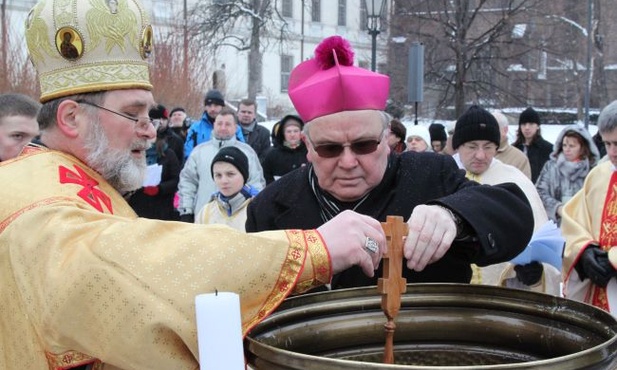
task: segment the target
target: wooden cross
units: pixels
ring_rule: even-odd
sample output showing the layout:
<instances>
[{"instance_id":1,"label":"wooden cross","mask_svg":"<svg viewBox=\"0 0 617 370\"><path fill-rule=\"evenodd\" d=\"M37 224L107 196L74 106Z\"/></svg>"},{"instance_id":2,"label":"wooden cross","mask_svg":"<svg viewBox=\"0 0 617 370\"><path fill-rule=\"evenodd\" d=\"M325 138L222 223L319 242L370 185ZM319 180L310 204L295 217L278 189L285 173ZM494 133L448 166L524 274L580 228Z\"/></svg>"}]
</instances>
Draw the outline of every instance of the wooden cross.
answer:
<instances>
[{"instance_id":1,"label":"wooden cross","mask_svg":"<svg viewBox=\"0 0 617 370\"><path fill-rule=\"evenodd\" d=\"M401 294L406 293L406 279L402 277L403 249L404 242L403 237L408 234L408 227L403 218L399 216L388 216L386 222L382 222L382 227L386 236L388 247L388 252L383 255L383 277L378 279L378 291L382 296L381 307L387 319L385 326L386 340L384 352L384 363L390 364L394 364L393 341L394 332L396 327L394 321L398 315L401 305Z\"/></svg>"}]
</instances>

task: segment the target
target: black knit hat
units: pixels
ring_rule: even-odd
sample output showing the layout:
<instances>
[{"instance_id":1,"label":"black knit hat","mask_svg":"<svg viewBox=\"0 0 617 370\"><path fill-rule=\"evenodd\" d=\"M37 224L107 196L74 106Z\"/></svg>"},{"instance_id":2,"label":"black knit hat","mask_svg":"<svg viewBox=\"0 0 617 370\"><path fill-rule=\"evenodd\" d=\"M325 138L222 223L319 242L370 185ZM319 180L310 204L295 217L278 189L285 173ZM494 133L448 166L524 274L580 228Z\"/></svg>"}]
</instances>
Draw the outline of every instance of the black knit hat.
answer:
<instances>
[{"instance_id":1,"label":"black knit hat","mask_svg":"<svg viewBox=\"0 0 617 370\"><path fill-rule=\"evenodd\" d=\"M519 125L523 124L524 123L536 123L540 126L540 117L538 113L531 107L529 107L521 113L519 117Z\"/></svg>"},{"instance_id":2,"label":"black knit hat","mask_svg":"<svg viewBox=\"0 0 617 370\"><path fill-rule=\"evenodd\" d=\"M479 140L487 140L492 142L499 146L500 144L500 132L498 124L494 116L484 109L476 105L472 106L457 120L452 140L453 149L456 149L463 144L470 141Z\"/></svg>"},{"instance_id":3,"label":"black knit hat","mask_svg":"<svg viewBox=\"0 0 617 370\"><path fill-rule=\"evenodd\" d=\"M211 174L214 178L213 167L216 162L226 162L231 164L236 167L243 177L245 185L247 183L249 175L249 166L247 157L241 150L236 147L232 146L228 146L220 149L215 156L212 161L211 166Z\"/></svg>"},{"instance_id":4,"label":"black knit hat","mask_svg":"<svg viewBox=\"0 0 617 370\"><path fill-rule=\"evenodd\" d=\"M431 141L445 141L447 140L447 136L444 125L438 123L434 123L429 126L429 131L431 139Z\"/></svg>"},{"instance_id":5,"label":"black knit hat","mask_svg":"<svg viewBox=\"0 0 617 370\"><path fill-rule=\"evenodd\" d=\"M225 106L225 103L224 98L222 94L219 90L214 89L207 91L205 98L204 105L215 104L222 106Z\"/></svg>"},{"instance_id":6,"label":"black knit hat","mask_svg":"<svg viewBox=\"0 0 617 370\"><path fill-rule=\"evenodd\" d=\"M160 104L150 110L149 113L149 117L152 119L168 119L169 117L169 113L165 107Z\"/></svg>"}]
</instances>

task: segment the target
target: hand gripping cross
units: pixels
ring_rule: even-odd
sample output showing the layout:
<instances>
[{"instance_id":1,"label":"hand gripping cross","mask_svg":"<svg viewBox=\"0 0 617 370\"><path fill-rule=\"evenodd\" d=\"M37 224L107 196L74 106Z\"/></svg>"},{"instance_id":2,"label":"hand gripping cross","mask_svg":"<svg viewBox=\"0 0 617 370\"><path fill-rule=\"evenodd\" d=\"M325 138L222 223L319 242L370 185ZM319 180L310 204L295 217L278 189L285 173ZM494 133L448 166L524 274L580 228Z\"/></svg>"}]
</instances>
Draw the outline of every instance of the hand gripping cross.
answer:
<instances>
[{"instance_id":1,"label":"hand gripping cross","mask_svg":"<svg viewBox=\"0 0 617 370\"><path fill-rule=\"evenodd\" d=\"M386 222L382 222L382 227L386 236L388 247L387 253L383 255L383 277L378 279L378 292L382 294L381 307L387 319L385 326L386 340L384 352L384 363L390 364L394 363L393 337L396 326L394 321L398 315L401 305L401 294L406 293L406 279L402 277L403 251L404 242L403 237L408 234L408 227L403 218L399 216L388 216Z\"/></svg>"}]
</instances>

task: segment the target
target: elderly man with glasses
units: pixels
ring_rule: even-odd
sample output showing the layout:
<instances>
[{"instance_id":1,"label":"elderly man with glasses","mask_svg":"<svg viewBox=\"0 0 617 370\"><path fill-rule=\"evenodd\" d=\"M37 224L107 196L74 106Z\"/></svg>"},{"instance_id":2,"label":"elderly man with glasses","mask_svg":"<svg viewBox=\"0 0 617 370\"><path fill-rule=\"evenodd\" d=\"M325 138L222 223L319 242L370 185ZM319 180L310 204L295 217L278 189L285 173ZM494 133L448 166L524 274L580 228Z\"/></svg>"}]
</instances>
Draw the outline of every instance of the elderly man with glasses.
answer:
<instances>
[{"instance_id":1,"label":"elderly man with glasses","mask_svg":"<svg viewBox=\"0 0 617 370\"><path fill-rule=\"evenodd\" d=\"M522 171L495 158L501 141L500 127L495 116L481 107L474 105L458 118L452 138L452 147L458 151L453 157L461 169L465 170L466 177L481 184L494 185L504 183L513 183L519 186L524 192L531 206L533 215L534 232L540 230L548 220L543 204L534 184ZM474 276L471 282L492 285L499 285L559 295L560 272L557 267L538 259L534 259L531 263L514 265L509 263L496 264L479 269L474 269ZM553 254L555 259L559 260L561 256L561 251L547 249L546 254Z\"/></svg>"},{"instance_id":2,"label":"elderly man with glasses","mask_svg":"<svg viewBox=\"0 0 617 370\"><path fill-rule=\"evenodd\" d=\"M250 235L221 225L198 225L137 217L122 195L142 186L147 163L146 152L156 135L156 127L147 114L155 105L149 75L153 51L152 30L147 14L152 13L137 0L124 0L116 10L96 2L76 0L40 0L26 21L25 32L29 53L41 81L40 140L27 145L18 157L0 164L2 191L0 198L0 298L2 305L0 311L0 369L198 369L199 365L194 298L201 293L234 292L240 296L241 326L243 335L271 313L289 294L299 293L331 280L332 275L357 263L371 277L387 247L381 224L370 217L347 211L315 230L284 230ZM79 58L66 57L56 43L63 31L81 35ZM232 326L225 334L235 337ZM224 340L224 334L211 340ZM238 307L227 305L232 312Z\"/></svg>"},{"instance_id":3,"label":"elderly man with glasses","mask_svg":"<svg viewBox=\"0 0 617 370\"><path fill-rule=\"evenodd\" d=\"M300 64L290 74L289 95L300 116L307 122L303 130L304 140L308 148L309 165L293 171L267 187L249 204L246 228L249 232L287 228L317 227L345 210L353 210L382 221L389 215L402 216L408 222L409 232L404 245L405 267L403 273L408 282L469 282L472 275L471 264L487 265L509 260L523 250L530 238L533 227L533 218L529 204L520 188L513 184L486 186L467 180L451 157L430 153L405 152L399 155L391 155L387 140L389 117L384 111L389 90L389 77L353 66L353 53L348 41L337 35L324 40L315 51L316 57ZM333 277L332 289L376 284L380 271L373 277L365 277L353 267Z\"/></svg>"}]
</instances>

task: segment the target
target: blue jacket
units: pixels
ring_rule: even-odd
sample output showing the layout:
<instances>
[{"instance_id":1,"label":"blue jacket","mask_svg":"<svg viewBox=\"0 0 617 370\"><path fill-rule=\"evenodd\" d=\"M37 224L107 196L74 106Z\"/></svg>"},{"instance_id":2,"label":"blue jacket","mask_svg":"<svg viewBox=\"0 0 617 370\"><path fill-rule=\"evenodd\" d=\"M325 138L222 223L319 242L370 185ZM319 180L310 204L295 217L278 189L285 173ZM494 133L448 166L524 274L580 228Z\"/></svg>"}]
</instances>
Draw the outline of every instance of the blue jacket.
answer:
<instances>
[{"instance_id":1,"label":"blue jacket","mask_svg":"<svg viewBox=\"0 0 617 370\"><path fill-rule=\"evenodd\" d=\"M204 112L200 121L194 121L189 128L184 145L184 161L188 158L193 148L202 143L210 140L213 127L213 122L209 122L208 115ZM241 127L238 123L237 127L236 136L238 141L245 142Z\"/></svg>"}]
</instances>

